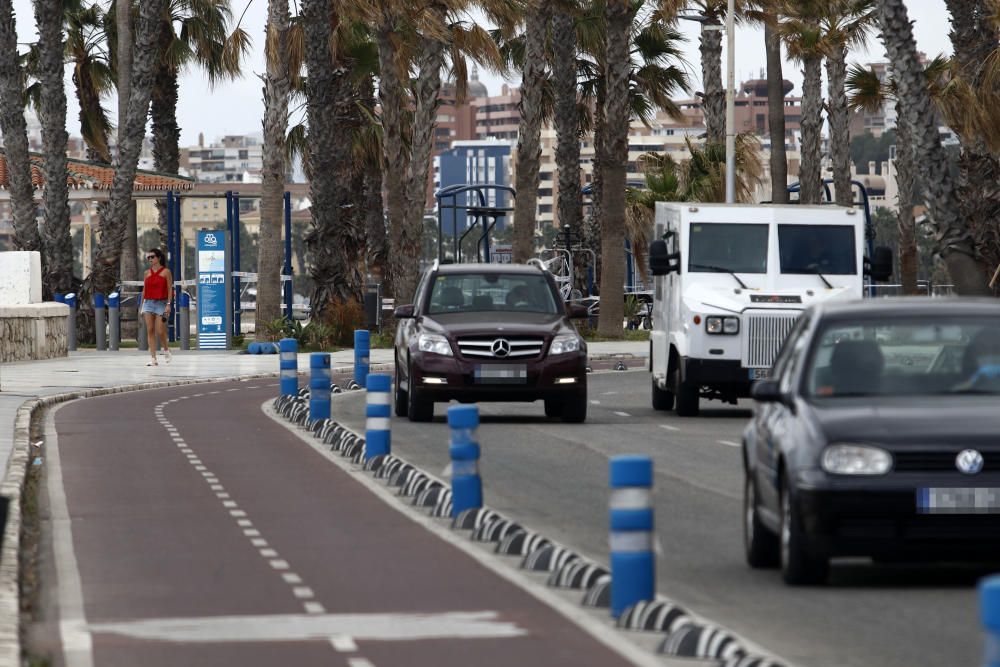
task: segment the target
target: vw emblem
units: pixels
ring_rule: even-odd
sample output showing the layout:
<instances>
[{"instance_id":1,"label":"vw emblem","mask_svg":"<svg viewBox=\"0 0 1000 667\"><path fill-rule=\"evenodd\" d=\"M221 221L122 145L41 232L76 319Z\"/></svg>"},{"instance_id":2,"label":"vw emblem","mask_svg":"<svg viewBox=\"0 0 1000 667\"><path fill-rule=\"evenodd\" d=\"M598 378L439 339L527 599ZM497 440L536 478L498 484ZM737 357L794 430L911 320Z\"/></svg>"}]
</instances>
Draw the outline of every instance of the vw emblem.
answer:
<instances>
[{"instance_id":1,"label":"vw emblem","mask_svg":"<svg viewBox=\"0 0 1000 667\"><path fill-rule=\"evenodd\" d=\"M510 354L511 348L509 341L503 338L498 338L492 344L491 349L494 357L501 358L505 358Z\"/></svg>"},{"instance_id":2,"label":"vw emblem","mask_svg":"<svg viewBox=\"0 0 1000 667\"><path fill-rule=\"evenodd\" d=\"M974 475L979 473L983 469L984 461L982 454L978 451L973 449L966 449L959 453L956 458L956 466L959 471L968 475Z\"/></svg>"}]
</instances>

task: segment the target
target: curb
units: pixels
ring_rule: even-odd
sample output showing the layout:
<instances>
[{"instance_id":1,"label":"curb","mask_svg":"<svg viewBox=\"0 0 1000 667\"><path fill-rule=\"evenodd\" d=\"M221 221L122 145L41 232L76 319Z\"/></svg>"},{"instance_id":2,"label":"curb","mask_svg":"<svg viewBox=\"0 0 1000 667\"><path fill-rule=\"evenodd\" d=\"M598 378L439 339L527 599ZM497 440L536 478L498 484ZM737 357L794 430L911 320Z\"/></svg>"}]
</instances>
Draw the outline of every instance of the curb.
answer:
<instances>
[{"instance_id":1,"label":"curb","mask_svg":"<svg viewBox=\"0 0 1000 667\"><path fill-rule=\"evenodd\" d=\"M584 591L578 605L595 611L610 608L611 572L605 565L558 543L486 506L466 511L451 519L451 485L395 455L378 456L364 464L365 436L332 419L308 421L308 390L302 389L297 396L280 396L263 404L265 413L275 418L282 417L289 422L287 426L372 490L381 489L406 505L425 510L419 520L402 507L398 509L434 532L463 533L469 543L479 543L497 555L517 557L518 570L542 575L547 585L543 588ZM790 667L791 663L777 658L731 631L705 619L658 594L655 600L641 602L628 608L611 626L589 617L583 622L579 615L520 584L523 588L575 622L593 636L637 664L658 660L730 667ZM643 633L656 640L655 649L648 651L630 641L627 649L607 642L607 632ZM513 582L512 575L490 568ZM316 439L309 439L300 430L311 431ZM346 394L337 388L331 397ZM332 454L339 454L345 462L338 461ZM363 468L349 468L350 462Z\"/></svg>"}]
</instances>

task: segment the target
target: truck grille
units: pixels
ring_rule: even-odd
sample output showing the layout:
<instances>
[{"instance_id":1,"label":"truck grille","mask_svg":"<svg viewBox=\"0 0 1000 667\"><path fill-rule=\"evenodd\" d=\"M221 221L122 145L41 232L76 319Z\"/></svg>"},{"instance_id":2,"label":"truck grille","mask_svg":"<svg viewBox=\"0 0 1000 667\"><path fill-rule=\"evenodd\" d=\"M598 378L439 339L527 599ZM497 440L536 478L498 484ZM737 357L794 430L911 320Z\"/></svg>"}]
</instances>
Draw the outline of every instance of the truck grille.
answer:
<instances>
[{"instance_id":1,"label":"truck grille","mask_svg":"<svg viewBox=\"0 0 1000 667\"><path fill-rule=\"evenodd\" d=\"M491 359L526 359L540 356L545 343L544 339L535 338L504 337L477 338L463 338L457 340L460 353L465 357Z\"/></svg>"},{"instance_id":2,"label":"truck grille","mask_svg":"<svg viewBox=\"0 0 1000 667\"><path fill-rule=\"evenodd\" d=\"M782 312L778 313L754 313L746 314L743 321L744 345L743 366L747 368L770 368L779 351L782 344L797 320L800 312Z\"/></svg>"}]
</instances>

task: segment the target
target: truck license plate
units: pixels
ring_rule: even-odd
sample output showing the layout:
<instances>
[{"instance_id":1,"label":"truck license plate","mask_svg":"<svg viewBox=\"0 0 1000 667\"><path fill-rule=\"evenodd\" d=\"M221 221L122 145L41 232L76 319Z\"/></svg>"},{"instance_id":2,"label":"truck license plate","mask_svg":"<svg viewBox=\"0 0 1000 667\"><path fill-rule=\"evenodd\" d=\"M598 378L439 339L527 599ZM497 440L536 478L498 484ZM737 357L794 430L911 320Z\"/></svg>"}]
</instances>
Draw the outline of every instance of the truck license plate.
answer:
<instances>
[{"instance_id":1,"label":"truck license plate","mask_svg":"<svg viewBox=\"0 0 1000 667\"><path fill-rule=\"evenodd\" d=\"M475 370L474 376L476 383L485 384L523 384L527 382L527 365L494 365L480 365Z\"/></svg>"},{"instance_id":2,"label":"truck license plate","mask_svg":"<svg viewBox=\"0 0 1000 667\"><path fill-rule=\"evenodd\" d=\"M1000 513L1000 489L992 488L918 488L916 493L917 511L922 514L987 514Z\"/></svg>"},{"instance_id":3,"label":"truck license plate","mask_svg":"<svg viewBox=\"0 0 1000 667\"><path fill-rule=\"evenodd\" d=\"M749 379L752 381L760 380L769 379L771 375L770 368L750 368L749 371Z\"/></svg>"}]
</instances>

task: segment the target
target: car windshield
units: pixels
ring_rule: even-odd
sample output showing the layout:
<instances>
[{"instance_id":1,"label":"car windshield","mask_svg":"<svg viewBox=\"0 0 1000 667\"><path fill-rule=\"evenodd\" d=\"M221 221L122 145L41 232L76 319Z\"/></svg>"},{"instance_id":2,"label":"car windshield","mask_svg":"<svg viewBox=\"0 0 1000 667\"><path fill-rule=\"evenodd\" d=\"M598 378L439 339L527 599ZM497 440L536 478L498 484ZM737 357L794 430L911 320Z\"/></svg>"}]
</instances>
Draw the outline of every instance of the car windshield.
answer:
<instances>
[{"instance_id":1,"label":"car windshield","mask_svg":"<svg viewBox=\"0 0 1000 667\"><path fill-rule=\"evenodd\" d=\"M690 227L688 272L708 272L767 273L768 237L768 226L757 224L695 224Z\"/></svg>"},{"instance_id":2,"label":"car windshield","mask_svg":"<svg viewBox=\"0 0 1000 667\"><path fill-rule=\"evenodd\" d=\"M937 317L933 321L891 320L850 324L832 324L822 332L814 349L806 375L807 395L821 397L974 394L1000 394L1000 317L956 319Z\"/></svg>"},{"instance_id":3,"label":"car windshield","mask_svg":"<svg viewBox=\"0 0 1000 667\"><path fill-rule=\"evenodd\" d=\"M809 274L852 275L857 273L855 230L852 226L779 225L778 232L781 273L786 274Z\"/></svg>"},{"instance_id":4,"label":"car windshield","mask_svg":"<svg viewBox=\"0 0 1000 667\"><path fill-rule=\"evenodd\" d=\"M437 275L432 286L428 310L429 314L494 311L521 312L552 314L559 312L550 285L543 275L479 273Z\"/></svg>"}]
</instances>

